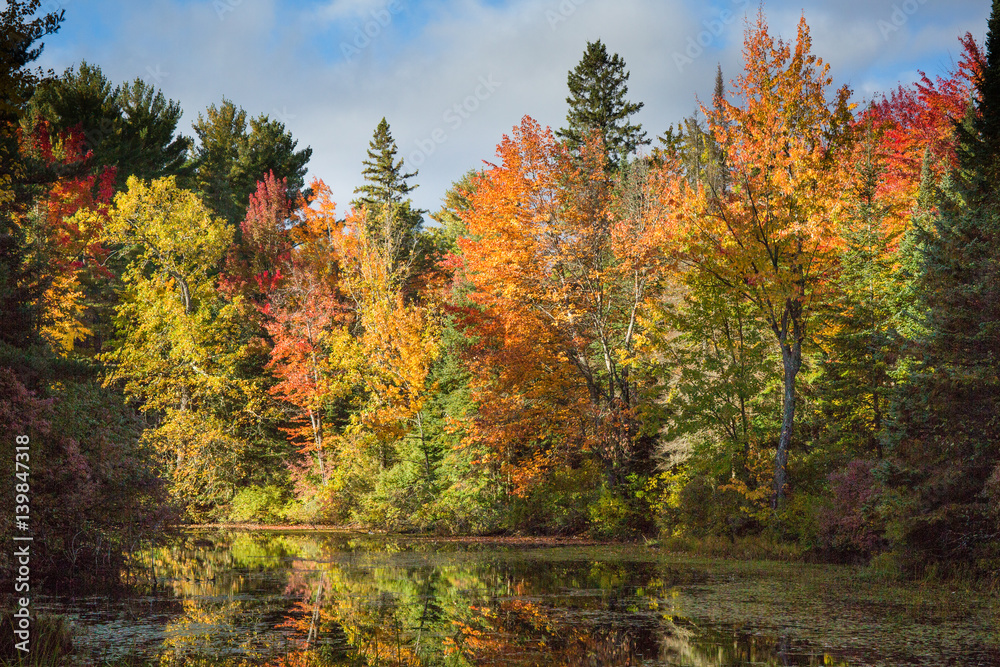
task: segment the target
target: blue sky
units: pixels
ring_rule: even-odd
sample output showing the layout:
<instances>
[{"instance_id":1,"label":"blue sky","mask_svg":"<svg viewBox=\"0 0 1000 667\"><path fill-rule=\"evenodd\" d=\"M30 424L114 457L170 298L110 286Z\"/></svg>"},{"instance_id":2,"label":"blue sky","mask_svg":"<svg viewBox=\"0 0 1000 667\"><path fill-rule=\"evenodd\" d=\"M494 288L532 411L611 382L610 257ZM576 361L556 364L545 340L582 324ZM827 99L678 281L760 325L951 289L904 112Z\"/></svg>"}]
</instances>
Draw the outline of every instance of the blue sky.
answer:
<instances>
[{"instance_id":1,"label":"blue sky","mask_svg":"<svg viewBox=\"0 0 1000 667\"><path fill-rule=\"evenodd\" d=\"M188 135L199 112L227 97L254 115L265 113L284 122L301 145L314 148L309 172L330 184L338 202L347 203L360 182L361 163L376 124L385 115L407 165L420 169L414 199L421 208L436 210L447 187L465 172L493 158L497 142L526 114L556 128L566 119L566 73L579 61L588 41L601 39L624 58L631 73L629 97L646 105L636 117L652 137L696 110L696 96L710 97L717 62L728 80L739 75L745 15L755 15L758 5L750 0L515 0L141 0L45 0L44 9L65 8L66 19L60 33L47 39L40 65L59 72L84 60L99 65L114 83L139 78L158 86L186 111L179 131ZM790 39L803 13L812 31L814 52L829 62L836 84L849 83L858 102L917 78L917 70L943 75L959 57L958 37L968 31L982 41L991 3L985 0L846 0L822 3L767 1L762 6L772 31Z\"/></svg>"}]
</instances>

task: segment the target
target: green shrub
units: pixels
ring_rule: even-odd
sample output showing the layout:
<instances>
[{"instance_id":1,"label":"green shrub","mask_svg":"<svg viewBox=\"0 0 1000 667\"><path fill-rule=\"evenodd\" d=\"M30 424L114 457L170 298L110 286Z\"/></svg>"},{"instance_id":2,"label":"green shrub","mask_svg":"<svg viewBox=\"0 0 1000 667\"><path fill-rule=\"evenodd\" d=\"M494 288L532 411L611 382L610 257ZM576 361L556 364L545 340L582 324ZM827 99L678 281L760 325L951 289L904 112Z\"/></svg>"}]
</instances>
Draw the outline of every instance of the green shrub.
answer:
<instances>
[{"instance_id":1,"label":"green shrub","mask_svg":"<svg viewBox=\"0 0 1000 667\"><path fill-rule=\"evenodd\" d=\"M785 537L794 541L807 549L817 549L825 546L824 531L824 517L830 512L830 501L826 497L803 492L791 494L780 516L780 525Z\"/></svg>"},{"instance_id":2,"label":"green shrub","mask_svg":"<svg viewBox=\"0 0 1000 667\"><path fill-rule=\"evenodd\" d=\"M634 532L630 525L631 511L625 500L603 487L600 494L595 502L589 506L588 511L590 522L589 532L592 537L599 539L612 539L628 537Z\"/></svg>"},{"instance_id":3,"label":"green shrub","mask_svg":"<svg viewBox=\"0 0 1000 667\"><path fill-rule=\"evenodd\" d=\"M288 520L289 493L285 490L275 485L259 486L254 485L244 488L237 492L231 503L229 514L229 519L234 522L273 523L279 523Z\"/></svg>"},{"instance_id":4,"label":"green shrub","mask_svg":"<svg viewBox=\"0 0 1000 667\"><path fill-rule=\"evenodd\" d=\"M554 469L548 475L545 480L537 485L525 496L512 498L507 518L509 527L517 531L557 534L574 534L583 532L589 525L589 506L597 501L601 493L602 477L598 464L593 461L584 461L579 467Z\"/></svg>"}]
</instances>

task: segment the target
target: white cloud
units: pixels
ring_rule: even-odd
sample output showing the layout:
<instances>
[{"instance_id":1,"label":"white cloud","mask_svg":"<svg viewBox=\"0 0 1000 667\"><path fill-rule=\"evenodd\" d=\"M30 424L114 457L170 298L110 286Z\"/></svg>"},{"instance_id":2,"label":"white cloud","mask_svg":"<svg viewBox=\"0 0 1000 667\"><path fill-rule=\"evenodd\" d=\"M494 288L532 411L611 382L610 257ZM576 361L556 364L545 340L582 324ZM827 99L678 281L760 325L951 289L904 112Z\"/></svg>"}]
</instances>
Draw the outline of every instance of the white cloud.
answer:
<instances>
[{"instance_id":1,"label":"white cloud","mask_svg":"<svg viewBox=\"0 0 1000 667\"><path fill-rule=\"evenodd\" d=\"M100 65L114 82L139 77L155 82L186 109L182 130L187 133L198 112L226 96L254 115L263 112L284 121L301 145L314 148L309 172L326 180L342 205L351 200L372 131L384 115L389 121L403 158L420 162L416 204L435 210L447 187L465 171L493 158L496 144L526 113L555 128L565 122L566 74L579 61L587 42L601 39L624 58L631 73L629 98L646 103L638 118L652 138L696 109L695 94L706 100L711 94L717 62L729 80L739 75L745 14L755 15L756 4L747 0L722 0L711 7L684 0L437 0L403 0L389 22L369 28L367 43L360 35L372 14L389 5L385 0L335 0L306 6L287 0L155 0L104 9L88 6L86 12L116 12L114 34L73 32L71 11L64 31L70 44L58 44L63 34L49 38L44 62L59 71L83 58ZM893 2L852 1L805 10L817 53L830 62L837 82L850 82L860 97L911 79L916 67L940 74L958 52L957 37L968 29L982 37L988 8L982 2L920 3L895 34L884 40L876 23L893 12ZM792 39L802 7L772 1L765 9L772 30ZM345 57L345 44L358 50Z\"/></svg>"}]
</instances>

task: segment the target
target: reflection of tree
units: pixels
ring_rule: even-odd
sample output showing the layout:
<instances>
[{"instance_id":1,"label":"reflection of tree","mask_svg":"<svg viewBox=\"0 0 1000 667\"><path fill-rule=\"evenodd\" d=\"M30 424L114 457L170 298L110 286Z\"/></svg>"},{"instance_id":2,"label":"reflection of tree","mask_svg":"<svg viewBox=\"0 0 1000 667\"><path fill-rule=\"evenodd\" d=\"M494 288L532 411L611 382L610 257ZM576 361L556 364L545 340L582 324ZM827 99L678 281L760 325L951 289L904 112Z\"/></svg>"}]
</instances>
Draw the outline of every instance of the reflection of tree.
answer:
<instances>
[{"instance_id":1,"label":"reflection of tree","mask_svg":"<svg viewBox=\"0 0 1000 667\"><path fill-rule=\"evenodd\" d=\"M816 654L792 642L787 635L778 637L753 634L747 631L700 628L679 618L666 622L661 640L659 659L662 663L682 667L720 667L740 665L780 666L791 665L806 667L821 666L847 666L848 662L837 660L829 654Z\"/></svg>"},{"instance_id":2,"label":"reflection of tree","mask_svg":"<svg viewBox=\"0 0 1000 667\"><path fill-rule=\"evenodd\" d=\"M287 557L300 551L299 545L285 536L238 533L215 535L210 539L190 536L171 546L154 550L151 557L157 582L182 601L182 613L164 626L165 637L161 649L161 664L194 664L199 655L208 661L221 652L261 658L285 647L283 637L273 634L273 618L280 617L288 604L282 599L283 587L277 582L262 586L258 574L284 567Z\"/></svg>"},{"instance_id":3,"label":"reflection of tree","mask_svg":"<svg viewBox=\"0 0 1000 667\"><path fill-rule=\"evenodd\" d=\"M791 665L840 664L810 652L789 640L733 630L702 628L685 619L677 585L691 582L691 576L657 564L604 559L546 562L544 558L438 552L434 545L404 547L382 539L346 539L341 536L250 536L243 533L196 546L192 541L156 553L157 573L183 601L183 615L169 623L162 664L198 664L192 656L216 655L211 665L287 667L354 665L470 667L474 665L546 666L667 664L680 666Z\"/></svg>"}]
</instances>

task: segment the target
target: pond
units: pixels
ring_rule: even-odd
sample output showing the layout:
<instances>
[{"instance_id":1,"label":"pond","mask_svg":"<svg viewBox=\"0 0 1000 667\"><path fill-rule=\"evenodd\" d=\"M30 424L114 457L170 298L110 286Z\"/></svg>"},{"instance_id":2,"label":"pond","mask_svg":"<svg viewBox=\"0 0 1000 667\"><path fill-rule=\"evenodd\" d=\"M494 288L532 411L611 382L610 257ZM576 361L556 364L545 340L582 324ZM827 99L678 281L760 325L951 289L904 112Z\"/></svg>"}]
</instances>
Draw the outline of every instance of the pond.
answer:
<instances>
[{"instance_id":1,"label":"pond","mask_svg":"<svg viewBox=\"0 0 1000 667\"><path fill-rule=\"evenodd\" d=\"M672 665L682 666L793 665L1000 665L1000 605L990 598L935 585L885 585L865 580L859 570L846 567L708 560L667 554L639 545L594 546L513 544L502 541L453 541L373 535L314 532L229 532L189 532L175 543L146 555L154 566L156 586L129 599L48 597L39 608L68 615L77 626L78 665L101 664L127 658L129 663L239 665Z\"/></svg>"}]
</instances>

